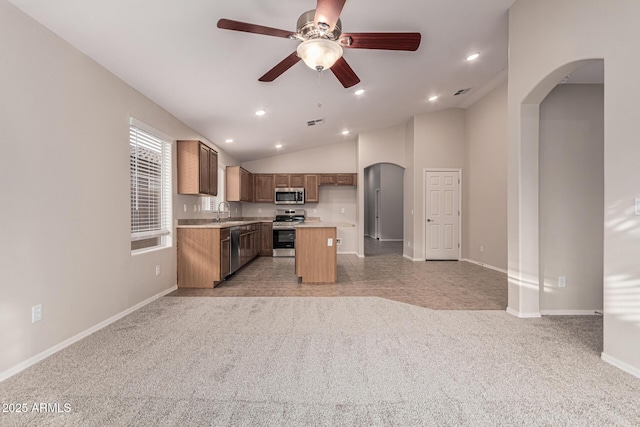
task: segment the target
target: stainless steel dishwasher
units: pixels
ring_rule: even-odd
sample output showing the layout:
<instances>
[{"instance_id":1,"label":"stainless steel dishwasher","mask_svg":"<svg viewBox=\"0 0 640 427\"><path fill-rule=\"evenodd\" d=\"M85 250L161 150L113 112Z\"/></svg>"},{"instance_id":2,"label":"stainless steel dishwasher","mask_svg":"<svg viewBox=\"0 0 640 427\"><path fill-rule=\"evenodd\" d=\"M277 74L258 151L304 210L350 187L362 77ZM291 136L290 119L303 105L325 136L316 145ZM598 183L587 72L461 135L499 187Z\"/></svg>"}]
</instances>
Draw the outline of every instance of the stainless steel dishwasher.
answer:
<instances>
[{"instance_id":1,"label":"stainless steel dishwasher","mask_svg":"<svg viewBox=\"0 0 640 427\"><path fill-rule=\"evenodd\" d=\"M230 274L232 274L239 269L240 265L240 242L241 226L235 226L230 228Z\"/></svg>"}]
</instances>

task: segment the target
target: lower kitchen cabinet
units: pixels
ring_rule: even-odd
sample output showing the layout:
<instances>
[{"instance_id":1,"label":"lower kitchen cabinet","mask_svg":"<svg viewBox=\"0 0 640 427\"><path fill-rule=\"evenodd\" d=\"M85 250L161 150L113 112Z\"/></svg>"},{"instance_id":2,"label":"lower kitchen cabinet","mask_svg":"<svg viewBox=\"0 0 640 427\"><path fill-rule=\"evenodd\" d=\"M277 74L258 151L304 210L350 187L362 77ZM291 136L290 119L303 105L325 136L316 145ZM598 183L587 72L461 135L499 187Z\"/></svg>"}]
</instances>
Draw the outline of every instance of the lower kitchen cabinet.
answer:
<instances>
[{"instance_id":1,"label":"lower kitchen cabinet","mask_svg":"<svg viewBox=\"0 0 640 427\"><path fill-rule=\"evenodd\" d=\"M177 283L179 288L212 288L225 279L230 273L231 250L230 233L230 228L210 228L177 228ZM240 237L240 268L258 255L260 224L255 223L242 226L242 231Z\"/></svg>"},{"instance_id":2,"label":"lower kitchen cabinet","mask_svg":"<svg viewBox=\"0 0 640 427\"><path fill-rule=\"evenodd\" d=\"M260 256L273 256L273 225L270 221L266 223L260 223Z\"/></svg>"}]
</instances>

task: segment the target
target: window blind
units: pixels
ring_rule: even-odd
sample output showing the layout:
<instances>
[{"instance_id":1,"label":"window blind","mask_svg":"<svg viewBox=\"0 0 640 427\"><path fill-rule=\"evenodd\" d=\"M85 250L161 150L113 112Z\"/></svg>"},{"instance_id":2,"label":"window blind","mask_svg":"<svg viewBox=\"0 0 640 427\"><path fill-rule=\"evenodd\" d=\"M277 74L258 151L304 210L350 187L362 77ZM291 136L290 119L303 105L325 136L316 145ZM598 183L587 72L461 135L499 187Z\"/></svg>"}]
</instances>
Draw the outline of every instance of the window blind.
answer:
<instances>
[{"instance_id":1,"label":"window blind","mask_svg":"<svg viewBox=\"0 0 640 427\"><path fill-rule=\"evenodd\" d=\"M131 240L136 241L167 236L171 231L171 147L170 143L135 124L132 119L130 127L130 167L131 189ZM169 243L164 238L159 240L161 245L165 245Z\"/></svg>"}]
</instances>

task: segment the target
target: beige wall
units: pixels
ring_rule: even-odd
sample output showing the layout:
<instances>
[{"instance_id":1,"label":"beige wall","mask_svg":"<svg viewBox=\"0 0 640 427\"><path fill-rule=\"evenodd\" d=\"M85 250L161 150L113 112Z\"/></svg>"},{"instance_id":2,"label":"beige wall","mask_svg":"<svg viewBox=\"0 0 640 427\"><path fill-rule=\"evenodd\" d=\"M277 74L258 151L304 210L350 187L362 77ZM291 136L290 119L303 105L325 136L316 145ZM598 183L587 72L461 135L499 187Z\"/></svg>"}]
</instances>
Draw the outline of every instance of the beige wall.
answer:
<instances>
[{"instance_id":1,"label":"beige wall","mask_svg":"<svg viewBox=\"0 0 640 427\"><path fill-rule=\"evenodd\" d=\"M395 126L393 127L360 133L357 144L357 162L358 178L359 182L364 182L364 170L365 168L378 163L391 163L402 167L406 167L407 156L405 150L407 137L406 134L407 130L406 126ZM358 206L364 207L358 213L357 235L358 247L357 252L360 256L364 256L363 237L364 239L364 217L365 195L364 186L358 186Z\"/></svg>"},{"instance_id":2,"label":"beige wall","mask_svg":"<svg viewBox=\"0 0 640 427\"><path fill-rule=\"evenodd\" d=\"M404 242L403 256L410 259L414 258L414 247L415 247L413 235L414 229L414 220L415 212L414 208L415 194L415 183L413 178L415 174L415 169L413 160L413 156L415 144L415 118L411 118L405 126L405 163L406 167L404 177L404 218L403 222L404 226L403 238Z\"/></svg>"},{"instance_id":3,"label":"beige wall","mask_svg":"<svg viewBox=\"0 0 640 427\"><path fill-rule=\"evenodd\" d=\"M445 168L458 169L463 169L464 163L465 121L465 111L461 109L448 109L414 117L414 136L413 171L414 188L412 209L414 210L413 221L413 258L423 260L425 256L424 238L425 228L425 202L424 193L425 169L441 169Z\"/></svg>"},{"instance_id":4,"label":"beige wall","mask_svg":"<svg viewBox=\"0 0 640 427\"><path fill-rule=\"evenodd\" d=\"M602 85L567 84L556 86L540 105L540 139L539 143L540 159L540 263L541 291L540 310L547 313L602 310L603 288L603 228L604 164L603 151L604 89ZM558 287L558 276L566 276L566 287Z\"/></svg>"},{"instance_id":5,"label":"beige wall","mask_svg":"<svg viewBox=\"0 0 640 427\"><path fill-rule=\"evenodd\" d=\"M603 264L604 284L604 359L640 377L640 301L634 297L640 293L640 265L637 254L640 243L640 222L634 214L634 199L639 196L640 168L640 147L637 143L637 101L640 97L640 59L632 54L640 37L640 28L634 18L640 16L640 2L625 0L563 0L560 8L557 0L517 1L510 11L509 105L509 214L509 311L518 315L539 314L538 269L538 213L537 180L539 103L564 76L580 66L579 61L604 58L605 73L604 94L604 246Z\"/></svg>"},{"instance_id":6,"label":"beige wall","mask_svg":"<svg viewBox=\"0 0 640 427\"><path fill-rule=\"evenodd\" d=\"M129 116L134 117L176 139L198 138L197 134L158 106L5 1L0 0L0 140L0 174L2 206L0 217L3 229L0 247L1 272L0 287L0 377L11 373L15 367L42 352L176 285L176 247L133 256L130 251L129 149L128 140ZM42 303L43 321L31 324L31 306ZM155 277L155 265L161 266L161 276Z\"/></svg>"},{"instance_id":7,"label":"beige wall","mask_svg":"<svg viewBox=\"0 0 640 427\"><path fill-rule=\"evenodd\" d=\"M253 173L356 173L356 140L349 140L342 142L290 153L285 153L280 155L242 163L243 167Z\"/></svg>"},{"instance_id":8,"label":"beige wall","mask_svg":"<svg viewBox=\"0 0 640 427\"><path fill-rule=\"evenodd\" d=\"M505 82L467 109L465 115L465 165L463 173L463 228L462 232L463 258L467 259L503 270L507 269L507 83Z\"/></svg>"}]
</instances>

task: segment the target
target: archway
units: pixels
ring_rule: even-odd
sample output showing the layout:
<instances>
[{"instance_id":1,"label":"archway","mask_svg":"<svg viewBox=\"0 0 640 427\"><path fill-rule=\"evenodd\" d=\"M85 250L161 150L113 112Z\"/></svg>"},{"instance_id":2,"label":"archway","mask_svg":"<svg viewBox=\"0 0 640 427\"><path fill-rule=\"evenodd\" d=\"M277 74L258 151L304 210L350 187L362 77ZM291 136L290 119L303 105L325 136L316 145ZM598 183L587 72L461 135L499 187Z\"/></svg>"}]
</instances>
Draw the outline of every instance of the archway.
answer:
<instances>
[{"instance_id":1,"label":"archway","mask_svg":"<svg viewBox=\"0 0 640 427\"><path fill-rule=\"evenodd\" d=\"M377 163L364 168L364 230L363 239L364 255L369 256L377 254L393 254L402 255L403 247L403 231L404 227L403 216L404 168L391 163Z\"/></svg>"},{"instance_id":2,"label":"archway","mask_svg":"<svg viewBox=\"0 0 640 427\"><path fill-rule=\"evenodd\" d=\"M517 211L517 246L510 243L509 258L509 312L520 317L538 317L542 314L586 314L602 307L602 252L589 254L591 261L574 257L566 257L560 262L553 261L551 248L554 243L550 241L549 220L554 228L570 225L570 215L579 215L585 206L562 206L551 194L553 183L546 180L547 169L551 168L558 177L566 176L567 172L561 172L562 167L571 166L583 180L590 173L566 162L550 166L549 161L557 148L548 139L553 139L553 133L541 126L541 105L556 86L569 76L581 69L603 69L603 60L592 59L572 62L557 69L544 78L526 97L520 108L520 139L519 152L510 159L519 161L518 182L510 182L510 186L518 185L518 193L510 191L510 195L517 194L517 200L510 201L510 210ZM598 297L594 303L593 298L589 304L599 304L588 308L572 308L566 297L569 281L567 275L558 272L564 270L575 273L578 263L586 262L599 263ZM602 212L604 204L603 173L604 163L601 157L599 161L597 202L591 201L587 204L590 211L594 209ZM595 233L591 235L591 244L602 246L604 237ZM578 252L578 239L573 235L563 247L565 251L572 243ZM558 212L553 213L554 206L563 208L565 217L559 219ZM543 293L563 295L559 303ZM570 186L565 185L559 194L567 195ZM599 150L603 149L604 139L602 135ZM600 228L603 224L603 217L599 216ZM578 284L576 279L573 283L572 291ZM512 222L510 232L514 230ZM561 230L564 236L567 230Z\"/></svg>"}]
</instances>

